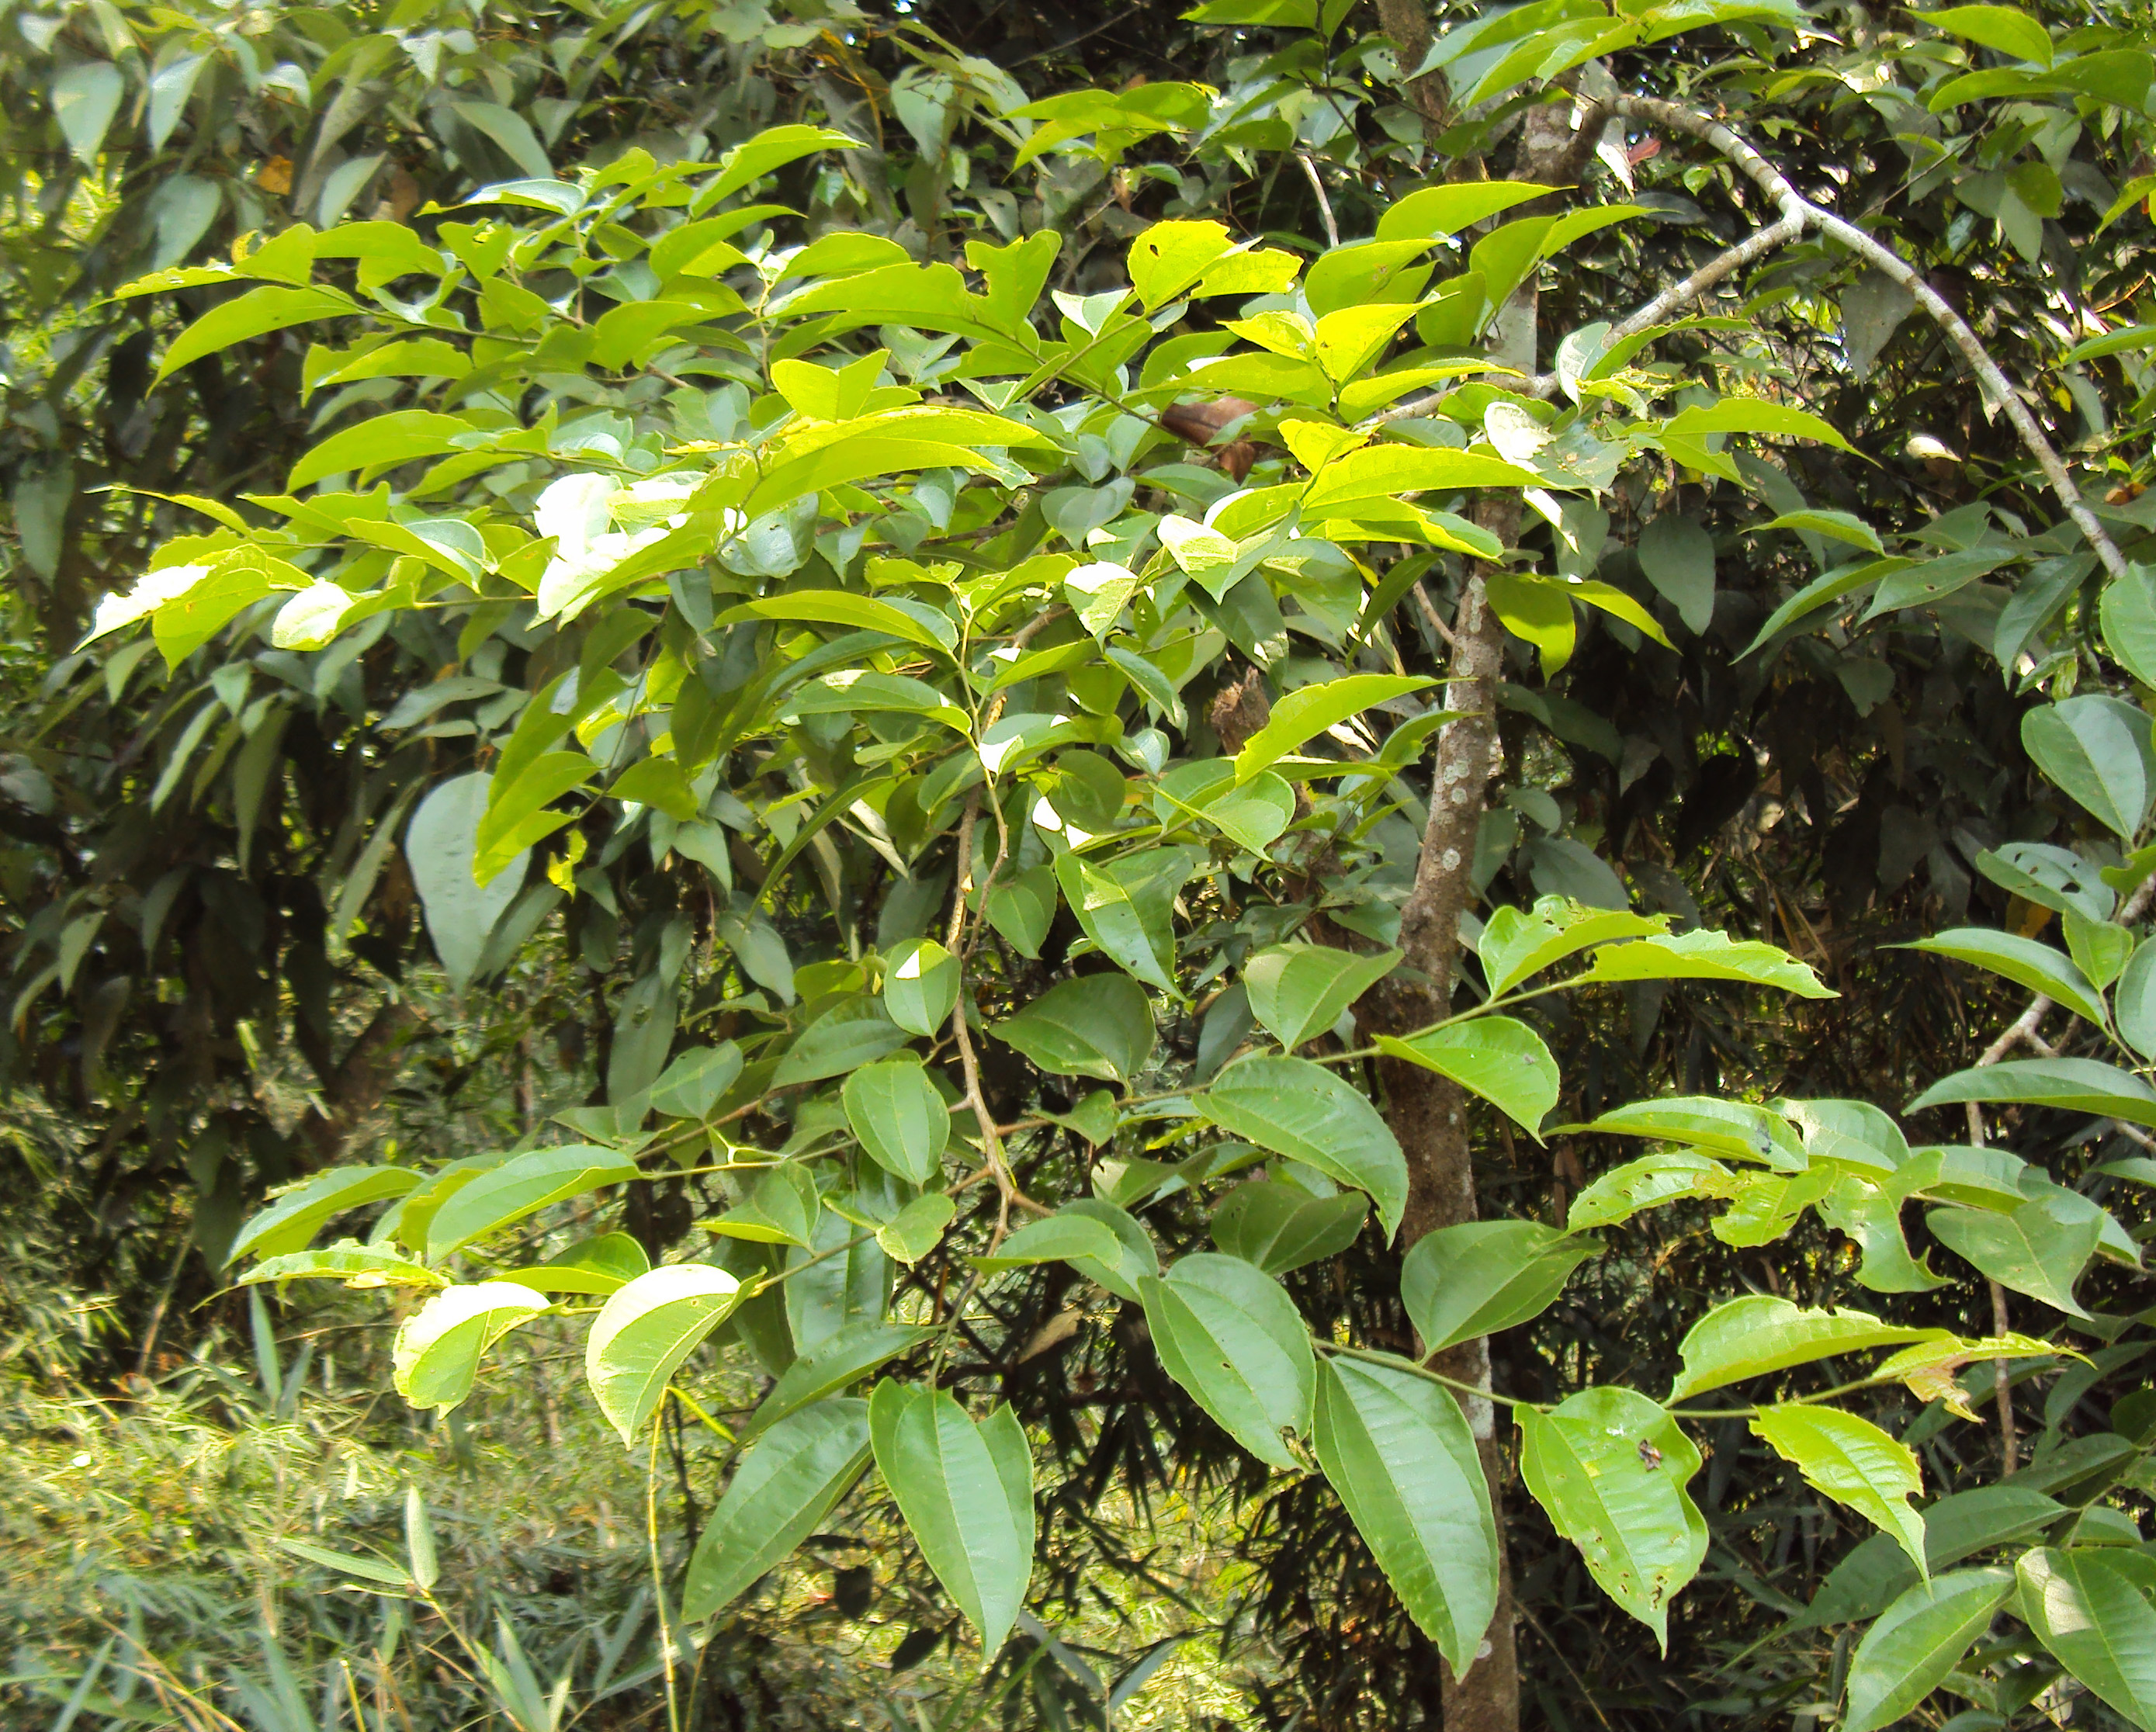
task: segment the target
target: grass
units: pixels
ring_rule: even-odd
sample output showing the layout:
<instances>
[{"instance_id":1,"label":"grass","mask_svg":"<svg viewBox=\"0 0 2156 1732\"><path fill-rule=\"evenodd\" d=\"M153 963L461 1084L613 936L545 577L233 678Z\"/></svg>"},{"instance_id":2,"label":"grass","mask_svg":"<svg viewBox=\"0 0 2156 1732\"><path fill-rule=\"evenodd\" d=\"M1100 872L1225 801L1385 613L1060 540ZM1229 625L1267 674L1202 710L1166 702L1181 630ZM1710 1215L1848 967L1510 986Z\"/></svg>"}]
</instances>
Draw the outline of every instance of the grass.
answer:
<instances>
[{"instance_id":1,"label":"grass","mask_svg":"<svg viewBox=\"0 0 2156 1732\"><path fill-rule=\"evenodd\" d=\"M470 1725L557 1732L668 1726L646 1523L647 1453L624 1451L580 1389L578 1356L536 1329L503 1354L483 1391L448 1423L428 1422L387 1392L386 1331L338 1297L310 1314L305 1335L282 1341L213 1332L158 1380L130 1379L126 1397L97 1395L67 1381L64 1369L95 1325L96 1308L47 1304L0 1370L0 1722L28 1729L164 1727L254 1732L442 1732ZM872 1474L814 1543L678 1657L677 1709L683 1728L854 1728L950 1732L965 1725L1100 1725L1096 1702L1135 1664L1143 1664L1113 1722L1130 1732L1251 1724L1234 1655L1221 1653L1220 1511L1182 1503L1158 1512L1155 1567L1179 1599L1121 1580L1088 1580L1080 1615L1017 1639L986 1677L976 1647L952 1640L901 1672L891 1662L911 1632L945 1628L955 1614L923 1571ZM683 1557L681 1484L709 1511L729 1448L692 1420L660 1461L656 1509L669 1571ZM422 1505L440 1561L431 1596L403 1597L285 1548L287 1540L405 1567L410 1495ZM716 1369L698 1381L698 1400L716 1413L746 1408L756 1392L741 1375Z\"/></svg>"}]
</instances>

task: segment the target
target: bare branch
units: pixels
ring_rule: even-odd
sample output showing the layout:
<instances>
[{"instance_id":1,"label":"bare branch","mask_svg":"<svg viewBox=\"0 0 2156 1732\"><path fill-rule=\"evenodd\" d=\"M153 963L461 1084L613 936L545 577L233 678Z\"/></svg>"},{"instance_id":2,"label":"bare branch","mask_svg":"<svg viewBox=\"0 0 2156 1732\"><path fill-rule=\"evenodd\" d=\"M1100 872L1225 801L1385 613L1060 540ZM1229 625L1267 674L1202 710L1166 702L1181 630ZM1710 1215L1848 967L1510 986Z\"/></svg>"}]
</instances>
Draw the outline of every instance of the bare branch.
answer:
<instances>
[{"instance_id":1,"label":"bare branch","mask_svg":"<svg viewBox=\"0 0 2156 1732\"><path fill-rule=\"evenodd\" d=\"M2087 505L2061 460L2016 390L1964 319L1896 253L1861 228L1802 197L1789 180L1729 127L1707 116L1658 99L1618 95L1605 105L1611 111L1693 136L1718 150L1774 201L1784 217L1832 237L1909 291L1963 354L1990 397L1999 404L2067 513L2113 576L2126 574L2123 556Z\"/></svg>"},{"instance_id":2,"label":"bare branch","mask_svg":"<svg viewBox=\"0 0 2156 1732\"><path fill-rule=\"evenodd\" d=\"M1336 220L1317 164L1308 151L1297 151L1296 156L1317 199L1320 213L1329 247L1337 249L1341 243Z\"/></svg>"}]
</instances>

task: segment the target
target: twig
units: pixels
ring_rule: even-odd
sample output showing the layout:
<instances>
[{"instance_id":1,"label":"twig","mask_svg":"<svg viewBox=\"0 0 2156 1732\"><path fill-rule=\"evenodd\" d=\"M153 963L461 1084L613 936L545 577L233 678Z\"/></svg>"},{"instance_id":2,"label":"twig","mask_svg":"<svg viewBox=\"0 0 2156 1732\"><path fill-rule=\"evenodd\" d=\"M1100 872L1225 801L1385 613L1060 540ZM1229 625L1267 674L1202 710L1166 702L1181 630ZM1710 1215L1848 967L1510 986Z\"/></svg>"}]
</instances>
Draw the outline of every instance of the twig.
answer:
<instances>
[{"instance_id":1,"label":"twig","mask_svg":"<svg viewBox=\"0 0 2156 1732\"><path fill-rule=\"evenodd\" d=\"M992 1112L985 1101L967 1017L971 997L965 986L963 938L971 877L973 833L982 799L977 787L968 797L958 832L952 907L945 947L958 961L961 985L952 1015L952 1030L963 1079L965 1098L973 1111L982 1135L983 1148L998 1190L998 1217L988 1254L993 1255L1008 1232L1010 1207L1019 1197Z\"/></svg>"},{"instance_id":2,"label":"twig","mask_svg":"<svg viewBox=\"0 0 2156 1732\"><path fill-rule=\"evenodd\" d=\"M1412 587L1412 592L1424 618L1435 633L1448 647L1456 649L1459 645L1451 629L1441 616L1429 597L1423 583L1419 579Z\"/></svg>"},{"instance_id":3,"label":"twig","mask_svg":"<svg viewBox=\"0 0 2156 1732\"><path fill-rule=\"evenodd\" d=\"M1336 249L1341 244L1337 223L1316 162L1307 151L1297 151L1296 157L1317 198L1322 219L1329 247Z\"/></svg>"},{"instance_id":4,"label":"twig","mask_svg":"<svg viewBox=\"0 0 2156 1732\"><path fill-rule=\"evenodd\" d=\"M2015 1046L2025 1040L2050 1055L2056 1051L2042 1040L2038 1030L2045 1016L2053 1006L2050 997L2039 993L2022 1014L1984 1050L1976 1062L1976 1068L1986 1068L1999 1063ZM2017 1432L2012 1403L2010 1362L2003 1358L1994 1360L1994 1396L2001 1428L2002 1477L2012 1475L2017 1465ZM2005 1291L1997 1279L1988 1279L1994 1333L2002 1337L2010 1333ZM1984 1147L1986 1140L1980 1105L1971 1100L1965 1107L1969 1137L1973 1146Z\"/></svg>"}]
</instances>

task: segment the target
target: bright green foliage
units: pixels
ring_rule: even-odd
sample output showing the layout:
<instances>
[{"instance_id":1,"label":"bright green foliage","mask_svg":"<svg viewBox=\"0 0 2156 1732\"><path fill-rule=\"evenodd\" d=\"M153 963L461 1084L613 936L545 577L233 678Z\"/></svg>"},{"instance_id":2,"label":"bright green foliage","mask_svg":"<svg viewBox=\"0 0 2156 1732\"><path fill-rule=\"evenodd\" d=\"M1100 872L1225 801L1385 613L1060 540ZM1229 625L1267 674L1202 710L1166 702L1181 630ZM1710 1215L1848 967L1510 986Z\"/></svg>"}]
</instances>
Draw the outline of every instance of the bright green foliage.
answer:
<instances>
[{"instance_id":1,"label":"bright green foliage","mask_svg":"<svg viewBox=\"0 0 2156 1732\"><path fill-rule=\"evenodd\" d=\"M1036 1538L1033 1446L1011 1407L954 1393L943 1376L966 1306L1059 1263L1089 1284L1083 1303L1140 1308L1169 1376L1249 1454L1283 1474L1317 1461L1408 1612L1459 1671L1472 1664L1496 1604L1500 1545L1482 1455L1429 1355L1529 1322L1601 1254L1600 1228L1672 1203L1727 1204L1711 1223L1723 1243L1768 1243L1811 1212L1846 1227L1880 1291L1917 1292L1933 1279L1910 1257L1900 1211L1915 1202L1948 1251L2008 1287L2078 1318L2074 1281L2098 1252L2138 1263L2138 1247L2097 1202L1994 1150L1912 1147L1877 1109L1700 1093L1609 1106L1576 1134L1679 1145L1604 1175L1576 1198L1565 1227L1493 1217L1425 1233L1400 1265L1420 1360L1314 1335L1281 1276L1394 1244L1419 1176L1371 1059L1435 1071L1540 1138L1565 1084L1532 1002L1542 992L1707 982L1715 991L1833 996L1810 964L1624 904L1632 891L1545 790L1523 782L1486 831L1497 863L1520 844L1537 892L1479 927L1481 1001L1433 1005L1364 1047L1367 1002L1413 1002L1405 923L1430 745L1460 719L1408 672L1389 620L1427 574L1476 594L1550 681L1604 632L1643 658L1714 628L1722 549L1673 509L1640 531L1630 557L1651 594L1590 578L1620 478L1681 469L1760 490L1774 508L1763 532L1831 540L1878 556L1836 566L1766 619L1758 640L1940 606L1994 570L2065 547L2017 528L2013 543L1881 532L1847 514L1793 508L1771 453L1844 432L1773 393L1572 333L1543 387L1493 356L1507 303L1536 272L1654 208L1559 196L1540 213L1475 230L1548 189L1499 182L1405 190L1372 217L1374 237L1307 262L1195 216L1133 223L1121 269L1089 295L1061 277L1060 234L986 231L950 255L840 228L804 238L760 184L866 150L837 131L778 126L713 157L665 161L641 147L562 172L511 108L465 90L449 105L518 173L422 224L341 219L363 179L225 262L181 265L182 246L127 291L193 315L164 335L160 372L202 366L274 332L305 344L309 389L332 392L305 450L235 501L184 501L192 520L98 607L90 641L118 658L154 648L175 688L203 686L150 803L172 798L195 752L255 766L244 850L272 771L276 715L331 704L361 657L401 645L443 669L376 725L396 752L352 827L355 852L327 920L347 943L398 850L450 987L482 992L556 930L613 968L624 880L649 869L621 990L609 1003L603 1097L560 1121L578 1138L431 1167L341 1167L275 1201L232 1242L243 1279L305 1275L435 1288L398 1330L396 1386L415 1407L453 1408L503 1332L542 1314L584 1332L588 1383L612 1427L636 1448L693 1354L751 1355L773 1379L692 1564L683 1612L721 1612L817 1528L871 1460L990 1663L1025 1609ZM1913 1345L1866 1381L1967 1407L1940 1381L1979 1359L2035 1356L2031 1337L1974 1341L1763 1294L1707 1308L1686 1338L1671 1403L1753 1381L1737 1416L1822 1494L1883 1530L1925 1571L1928 1527L1906 1443L1845 1404L1789 1386L1843 1355ZM1691 1412L1618 1387L1522 1407L1523 1477L1589 1573L1665 1641L1670 1600L1700 1571ZM1461 109L1691 28L1806 21L1780 3L1491 12L1447 33L1425 64L1454 69ZM2021 1606L2035 1637L2120 1711L2148 1724L2148 1683L2110 1640L2139 1640L2149 1606L2138 1569L2090 1547L2026 1555ZM2128 849L2149 813L2147 715L2123 698L2061 689L2026 713L2027 752ZM1923 947L1994 970L2137 1050L2153 1025L2136 936L2122 924L2061 950L1964 929ZM1066 93L991 117L1023 126L1014 168L1060 156L1113 161L1142 139L1190 140L1220 117L1194 85ZM636 1266L609 1220L557 1257L529 1263L539 1217L572 1204L583 1231L628 1187L710 1176L726 1196L709 1256ZM1938 1658L1999 1607L1972 1597L1887 1608L1851 1675L1851 1716L1869 1725L1928 1693ZM2156 1125L2156 1091L2131 1070L2076 1054L1965 1072L1911 1104L2031 1104ZM1964 8L1936 27L2017 59L1928 97L1933 112L1989 95L2109 101L2101 69L2019 14ZM1250 403L1249 468L1200 466L1163 423L1192 396ZM54 85L54 124L89 159L119 113L118 75L87 61ZM2102 926L2133 871L2002 864ZM1599 737L1553 695L1498 682L1497 702L1557 737ZM1084 1145L1064 1194L1028 1195L1017 1175L1066 1135ZM103 910L55 926L48 985L69 991ZM972 1267L959 1292L929 1294L904 1272L951 1238ZM1213 1251L1179 1243L1158 1206L1194 1192L1209 1212ZM332 1218L389 1202L368 1244L307 1250ZM1211 699L1246 678L1269 707L1229 741ZM2025 175L1991 199L2010 238L2045 193ZM2138 646L2130 590L2099 616ZM1507 546L1531 511L1554 533L1543 549Z\"/></svg>"},{"instance_id":2,"label":"bright green foliage","mask_svg":"<svg viewBox=\"0 0 2156 1732\"><path fill-rule=\"evenodd\" d=\"M1578 1545L1594 1579L1626 1610L1651 1627L1666 1652L1668 1603L1698 1570L1708 1548L1706 1523L1686 1489L1702 1463L1699 1452L1663 1409L1634 1391L1601 1388L1576 1394L1546 1415L1522 1410L1522 1473L1564 1536Z\"/></svg>"}]
</instances>

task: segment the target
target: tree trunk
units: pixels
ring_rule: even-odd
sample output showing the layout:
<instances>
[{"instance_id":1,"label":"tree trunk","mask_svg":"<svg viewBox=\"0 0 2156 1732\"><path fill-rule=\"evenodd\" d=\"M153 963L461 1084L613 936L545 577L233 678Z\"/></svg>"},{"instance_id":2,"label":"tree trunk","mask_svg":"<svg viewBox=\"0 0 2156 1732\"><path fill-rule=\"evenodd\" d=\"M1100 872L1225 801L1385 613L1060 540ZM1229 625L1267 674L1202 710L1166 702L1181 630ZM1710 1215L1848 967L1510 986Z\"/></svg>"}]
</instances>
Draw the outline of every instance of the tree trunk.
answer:
<instances>
[{"instance_id":1,"label":"tree trunk","mask_svg":"<svg viewBox=\"0 0 2156 1732\"><path fill-rule=\"evenodd\" d=\"M1460 918L1476 902L1472 867L1490 781L1503 766L1495 710L1507 635L1486 594L1482 568L1471 565L1455 607L1445 706L1466 714L1439 731L1429 812L1413 889L1403 912L1399 940L1408 966L1422 979L1367 997L1372 1032L1404 1033L1449 1013L1459 951ZM1479 1217L1465 1098L1456 1084L1419 1068L1386 1060L1378 1063L1388 1120L1406 1156L1410 1182L1400 1242L1405 1251L1428 1232ZM1444 1673L1442 1713L1446 1732L1517 1732L1519 1687L1503 1497L1509 1463L1491 1401L1469 1397L1463 1403L1481 1457L1501 1539L1497 1610L1466 1674ZM1569 105L1559 104L1528 110L1513 174L1518 179L1562 186L1573 177L1584 151L1569 126ZM1532 276L1501 312L1491 330L1491 346L1511 366L1535 372L1537 296ZM1445 1376L1484 1389L1491 1386L1488 1342L1480 1339L1449 1348L1433 1362ZM1518 541L1522 508L1517 495L1496 494L1480 505L1476 518L1509 550ZM1391 21L1399 0L1387 0L1382 15L1397 41L1403 36ZM1427 126L1435 111L1418 96Z\"/></svg>"}]
</instances>

